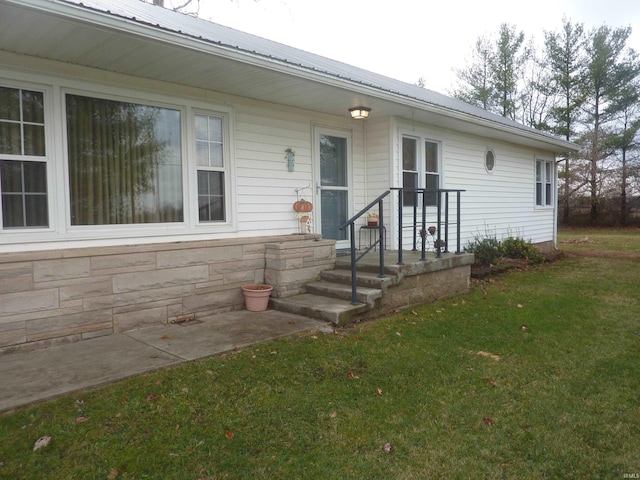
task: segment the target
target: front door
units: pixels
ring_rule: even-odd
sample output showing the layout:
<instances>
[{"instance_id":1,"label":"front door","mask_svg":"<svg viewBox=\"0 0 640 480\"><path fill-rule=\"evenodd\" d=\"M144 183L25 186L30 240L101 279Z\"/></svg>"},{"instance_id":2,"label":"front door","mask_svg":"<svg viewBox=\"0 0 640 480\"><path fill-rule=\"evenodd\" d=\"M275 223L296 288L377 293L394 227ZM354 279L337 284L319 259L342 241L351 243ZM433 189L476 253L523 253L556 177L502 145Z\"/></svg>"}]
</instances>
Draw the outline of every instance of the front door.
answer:
<instances>
[{"instance_id":1,"label":"front door","mask_svg":"<svg viewBox=\"0 0 640 480\"><path fill-rule=\"evenodd\" d=\"M348 228L343 230L339 228L349 217L351 201L350 187L350 137L348 133L328 130L317 130L316 135L316 150L318 161L317 191L319 198L316 203L319 207L317 214L317 226L324 239L336 239L336 249L349 248L349 235Z\"/></svg>"}]
</instances>

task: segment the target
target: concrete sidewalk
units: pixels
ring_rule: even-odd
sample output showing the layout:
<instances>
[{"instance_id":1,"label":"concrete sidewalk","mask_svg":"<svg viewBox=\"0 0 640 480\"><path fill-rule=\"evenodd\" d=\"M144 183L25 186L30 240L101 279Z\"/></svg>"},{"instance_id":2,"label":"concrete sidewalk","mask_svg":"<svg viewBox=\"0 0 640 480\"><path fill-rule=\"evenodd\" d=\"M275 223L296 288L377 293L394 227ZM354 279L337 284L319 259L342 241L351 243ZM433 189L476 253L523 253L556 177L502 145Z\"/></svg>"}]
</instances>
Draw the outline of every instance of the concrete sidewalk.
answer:
<instances>
[{"instance_id":1,"label":"concrete sidewalk","mask_svg":"<svg viewBox=\"0 0 640 480\"><path fill-rule=\"evenodd\" d=\"M147 372L249 346L258 343L326 326L326 322L272 310L256 313L243 310L215 315L205 319L184 324L162 325L29 352L10 353L0 356L0 413L9 410L79 390L97 386Z\"/></svg>"}]
</instances>

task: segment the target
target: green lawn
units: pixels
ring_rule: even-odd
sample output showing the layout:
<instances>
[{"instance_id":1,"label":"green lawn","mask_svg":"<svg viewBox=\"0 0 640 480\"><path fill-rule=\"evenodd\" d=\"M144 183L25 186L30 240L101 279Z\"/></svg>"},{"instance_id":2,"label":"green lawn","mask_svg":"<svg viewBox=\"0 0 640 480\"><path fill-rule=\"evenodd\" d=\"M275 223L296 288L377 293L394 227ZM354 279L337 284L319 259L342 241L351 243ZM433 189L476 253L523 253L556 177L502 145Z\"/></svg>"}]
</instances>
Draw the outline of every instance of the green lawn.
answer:
<instances>
[{"instance_id":1,"label":"green lawn","mask_svg":"<svg viewBox=\"0 0 640 480\"><path fill-rule=\"evenodd\" d=\"M614 251L632 253L640 253L640 228L636 227L631 227L627 228L601 228L597 229L577 228L568 228L559 230L559 248L568 252L593 251Z\"/></svg>"},{"instance_id":2,"label":"green lawn","mask_svg":"<svg viewBox=\"0 0 640 480\"><path fill-rule=\"evenodd\" d=\"M441 479L565 479L638 478L640 465L640 257L568 255L563 260L474 285L470 295L402 311L393 316L337 331L289 338L117 383L108 387L71 395L0 417L0 478L15 479ZM615 245L638 245L638 230L628 230L631 239L616 239ZM51 436L49 445L33 452L37 438ZM585 233L594 239L606 233Z\"/></svg>"}]
</instances>

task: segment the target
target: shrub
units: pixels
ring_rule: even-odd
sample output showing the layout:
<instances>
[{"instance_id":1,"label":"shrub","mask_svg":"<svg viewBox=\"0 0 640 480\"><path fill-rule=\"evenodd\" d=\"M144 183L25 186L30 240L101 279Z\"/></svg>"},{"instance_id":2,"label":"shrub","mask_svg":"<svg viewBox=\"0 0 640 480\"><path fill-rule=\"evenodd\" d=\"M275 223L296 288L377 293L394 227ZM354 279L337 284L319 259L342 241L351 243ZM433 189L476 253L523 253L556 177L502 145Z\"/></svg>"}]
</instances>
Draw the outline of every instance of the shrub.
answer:
<instances>
[{"instance_id":1,"label":"shrub","mask_svg":"<svg viewBox=\"0 0 640 480\"><path fill-rule=\"evenodd\" d=\"M516 259L525 259L535 263L540 263L543 261L543 257L535 246L530 242L518 237L511 237L511 236L501 242L502 251L505 257Z\"/></svg>"},{"instance_id":2,"label":"shrub","mask_svg":"<svg viewBox=\"0 0 640 480\"><path fill-rule=\"evenodd\" d=\"M475 255L475 262L482 265L496 264L501 259L503 255L500 242L495 236L496 235L487 235L483 237L476 235L473 241L469 242L465 248L465 252L472 253Z\"/></svg>"},{"instance_id":3,"label":"shrub","mask_svg":"<svg viewBox=\"0 0 640 480\"><path fill-rule=\"evenodd\" d=\"M524 259L534 263L542 263L543 257L535 246L530 241L526 241L522 238L510 236L506 239L502 241L498 240L495 235L486 234L484 237L476 235L473 241L469 242L465 248L465 252L472 253L475 255L475 263L482 265L496 264L504 257L515 259Z\"/></svg>"}]
</instances>

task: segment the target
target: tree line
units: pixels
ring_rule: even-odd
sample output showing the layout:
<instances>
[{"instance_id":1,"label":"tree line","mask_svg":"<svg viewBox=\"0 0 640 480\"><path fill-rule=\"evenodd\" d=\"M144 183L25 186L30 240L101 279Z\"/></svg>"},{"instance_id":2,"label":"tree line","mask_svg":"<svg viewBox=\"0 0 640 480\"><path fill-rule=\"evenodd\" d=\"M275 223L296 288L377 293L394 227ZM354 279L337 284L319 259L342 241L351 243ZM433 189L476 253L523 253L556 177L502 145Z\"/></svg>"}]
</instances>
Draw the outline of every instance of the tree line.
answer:
<instances>
[{"instance_id":1,"label":"tree line","mask_svg":"<svg viewBox=\"0 0 640 480\"><path fill-rule=\"evenodd\" d=\"M544 42L538 47L514 26L502 23L496 35L481 36L476 41L466 67L456 70L459 85L449 94L464 101L575 143L581 147L580 152L558 158L560 220L566 224L582 220L582 211L591 224L616 222L624 226L631 222L631 205L640 201L640 61L636 52L628 46L631 27L615 28L605 25L587 31L583 24L564 19L558 31L544 31Z\"/></svg>"}]
</instances>

